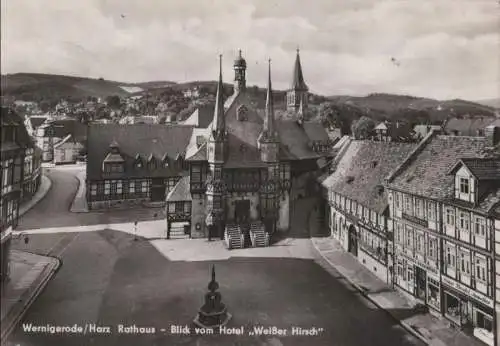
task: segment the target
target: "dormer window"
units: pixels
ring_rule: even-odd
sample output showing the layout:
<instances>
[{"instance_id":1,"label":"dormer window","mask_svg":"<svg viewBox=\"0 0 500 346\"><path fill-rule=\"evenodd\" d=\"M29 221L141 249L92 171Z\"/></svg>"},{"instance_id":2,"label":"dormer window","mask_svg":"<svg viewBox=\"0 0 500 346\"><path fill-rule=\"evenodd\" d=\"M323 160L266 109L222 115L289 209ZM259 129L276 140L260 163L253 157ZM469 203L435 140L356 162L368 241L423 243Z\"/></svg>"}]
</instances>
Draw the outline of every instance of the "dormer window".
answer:
<instances>
[{"instance_id":1,"label":"dormer window","mask_svg":"<svg viewBox=\"0 0 500 346\"><path fill-rule=\"evenodd\" d=\"M123 173L124 169L124 167L122 163L104 163L104 172L107 173L113 174L114 173Z\"/></svg>"},{"instance_id":2,"label":"dormer window","mask_svg":"<svg viewBox=\"0 0 500 346\"><path fill-rule=\"evenodd\" d=\"M143 167L143 163L141 158L139 154L137 154L134 161L134 167L137 168L141 168Z\"/></svg>"},{"instance_id":3,"label":"dormer window","mask_svg":"<svg viewBox=\"0 0 500 346\"><path fill-rule=\"evenodd\" d=\"M162 159L162 166L165 168L169 167L169 161L168 156L169 155L165 154Z\"/></svg>"},{"instance_id":4,"label":"dormer window","mask_svg":"<svg viewBox=\"0 0 500 346\"><path fill-rule=\"evenodd\" d=\"M148 159L148 165L149 169L156 169L157 167L157 161L153 154L151 154Z\"/></svg>"},{"instance_id":5,"label":"dormer window","mask_svg":"<svg viewBox=\"0 0 500 346\"><path fill-rule=\"evenodd\" d=\"M469 180L468 178L464 178L460 177L459 180L459 185L460 193L463 194L469 194L470 192Z\"/></svg>"}]
</instances>

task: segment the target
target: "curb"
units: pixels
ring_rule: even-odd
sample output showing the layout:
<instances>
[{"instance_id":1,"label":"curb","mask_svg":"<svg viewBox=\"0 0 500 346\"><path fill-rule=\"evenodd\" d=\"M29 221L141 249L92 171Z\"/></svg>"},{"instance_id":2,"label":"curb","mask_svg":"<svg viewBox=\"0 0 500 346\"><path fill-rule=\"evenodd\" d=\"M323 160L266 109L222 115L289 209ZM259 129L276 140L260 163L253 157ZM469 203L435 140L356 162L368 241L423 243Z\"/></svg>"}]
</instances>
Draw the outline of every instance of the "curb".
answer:
<instances>
[{"instance_id":1,"label":"curb","mask_svg":"<svg viewBox=\"0 0 500 346\"><path fill-rule=\"evenodd\" d=\"M52 263L49 263L42 273L48 271L48 274L44 276L41 275L34 281L35 287L29 289L22 295L20 299L24 305L18 306L14 306L11 311L15 311L15 314L11 321L6 322L2 322L3 325L7 324L8 327L2 328L0 338L0 345L5 345L8 337L14 329L30 307L46 286L50 280L60 268L61 262L58 258L50 257Z\"/></svg>"},{"instance_id":2,"label":"curb","mask_svg":"<svg viewBox=\"0 0 500 346\"><path fill-rule=\"evenodd\" d=\"M414 329L407 323L399 319L392 315L389 311L385 309L381 306L366 293L359 285L355 283L348 277L344 275L339 271L338 271L336 266L327 258L317 246L311 238L311 243L315 249L328 264L332 267L353 287L364 297L381 310L387 313L390 317L398 322L403 328L416 337L421 341L428 345L431 345L431 340L429 340L424 337Z\"/></svg>"},{"instance_id":3,"label":"curb","mask_svg":"<svg viewBox=\"0 0 500 346\"><path fill-rule=\"evenodd\" d=\"M20 217L24 215L29 211L36 205L44 199L50 190L52 186L52 181L47 175L43 174L42 175L41 179L43 180L44 178L47 179L48 186L46 190L43 194L38 200L34 202L28 207L24 209L23 210L22 212L21 209L18 213L18 217ZM31 200L27 203L29 203L33 200Z\"/></svg>"},{"instance_id":4,"label":"curb","mask_svg":"<svg viewBox=\"0 0 500 346\"><path fill-rule=\"evenodd\" d=\"M88 208L87 206L87 210L75 210L75 202L79 194L83 184L82 183L82 179L80 179L80 175L81 171L74 176L77 180L78 182L78 188L77 188L75 193L73 196L72 201L69 208L69 211L73 213L89 213ZM86 176L86 171L85 174Z\"/></svg>"}]
</instances>

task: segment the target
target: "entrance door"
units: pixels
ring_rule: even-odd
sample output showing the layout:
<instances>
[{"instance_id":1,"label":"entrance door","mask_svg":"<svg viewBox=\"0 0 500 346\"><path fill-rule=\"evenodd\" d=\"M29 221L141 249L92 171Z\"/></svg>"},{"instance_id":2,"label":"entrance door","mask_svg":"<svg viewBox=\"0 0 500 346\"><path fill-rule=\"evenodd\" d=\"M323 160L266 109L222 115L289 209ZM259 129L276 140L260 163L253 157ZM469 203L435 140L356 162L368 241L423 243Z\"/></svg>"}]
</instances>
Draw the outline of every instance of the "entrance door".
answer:
<instances>
[{"instance_id":1,"label":"entrance door","mask_svg":"<svg viewBox=\"0 0 500 346\"><path fill-rule=\"evenodd\" d=\"M165 190L166 188L163 181L163 178L154 178L153 180L152 178L151 193L151 201L154 202L164 201L166 196L165 195Z\"/></svg>"},{"instance_id":2,"label":"entrance door","mask_svg":"<svg viewBox=\"0 0 500 346\"><path fill-rule=\"evenodd\" d=\"M235 201L235 220L237 224L244 224L249 223L250 219L250 201L248 200L238 200L240 201Z\"/></svg>"},{"instance_id":3,"label":"entrance door","mask_svg":"<svg viewBox=\"0 0 500 346\"><path fill-rule=\"evenodd\" d=\"M416 290L416 294L417 298L422 299L420 300L426 301L426 294L427 280L426 271L421 268L417 266L415 268L415 276Z\"/></svg>"},{"instance_id":4,"label":"entrance door","mask_svg":"<svg viewBox=\"0 0 500 346\"><path fill-rule=\"evenodd\" d=\"M357 256L358 249L357 238L357 233L355 228L352 224L349 228L348 235L348 251L354 255L355 256Z\"/></svg>"}]
</instances>

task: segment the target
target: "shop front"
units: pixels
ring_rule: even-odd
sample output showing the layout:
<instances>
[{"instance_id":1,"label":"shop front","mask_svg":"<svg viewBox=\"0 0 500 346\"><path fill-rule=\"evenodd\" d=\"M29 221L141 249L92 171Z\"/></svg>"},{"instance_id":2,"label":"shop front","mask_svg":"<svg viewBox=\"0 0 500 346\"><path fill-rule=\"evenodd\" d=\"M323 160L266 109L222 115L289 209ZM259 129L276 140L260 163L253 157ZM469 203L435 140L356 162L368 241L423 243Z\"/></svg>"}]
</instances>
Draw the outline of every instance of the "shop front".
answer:
<instances>
[{"instance_id":1,"label":"shop front","mask_svg":"<svg viewBox=\"0 0 500 346\"><path fill-rule=\"evenodd\" d=\"M495 329L494 324L494 304L492 299L481 294L453 280L446 277L442 277L442 285L443 315L453 323L463 329L466 333L470 334L487 344L493 346Z\"/></svg>"}]
</instances>

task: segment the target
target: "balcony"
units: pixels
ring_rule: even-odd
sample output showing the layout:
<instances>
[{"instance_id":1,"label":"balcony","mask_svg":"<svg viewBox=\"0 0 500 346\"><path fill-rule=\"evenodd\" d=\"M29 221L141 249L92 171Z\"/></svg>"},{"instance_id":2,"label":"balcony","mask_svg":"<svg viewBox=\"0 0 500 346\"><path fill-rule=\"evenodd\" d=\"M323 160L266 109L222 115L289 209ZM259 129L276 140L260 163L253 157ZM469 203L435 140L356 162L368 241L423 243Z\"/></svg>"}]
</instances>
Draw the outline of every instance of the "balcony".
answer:
<instances>
[{"instance_id":1,"label":"balcony","mask_svg":"<svg viewBox=\"0 0 500 346\"><path fill-rule=\"evenodd\" d=\"M409 221L413 223L427 228L428 226L428 221L405 213L403 211L402 216L402 218L407 221Z\"/></svg>"}]
</instances>

